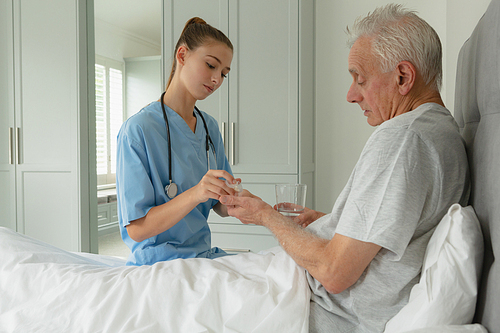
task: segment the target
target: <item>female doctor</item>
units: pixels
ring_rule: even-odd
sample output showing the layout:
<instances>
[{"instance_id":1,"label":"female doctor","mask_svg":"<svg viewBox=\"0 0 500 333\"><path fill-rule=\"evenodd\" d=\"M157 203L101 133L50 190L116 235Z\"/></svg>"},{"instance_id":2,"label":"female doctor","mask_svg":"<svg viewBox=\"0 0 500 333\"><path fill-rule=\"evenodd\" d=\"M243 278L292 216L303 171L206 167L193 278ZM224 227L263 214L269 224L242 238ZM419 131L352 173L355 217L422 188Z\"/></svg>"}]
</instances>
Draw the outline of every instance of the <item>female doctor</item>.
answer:
<instances>
[{"instance_id":1,"label":"female doctor","mask_svg":"<svg viewBox=\"0 0 500 333\"><path fill-rule=\"evenodd\" d=\"M150 104L123 123L118 136L116 184L117 183L119 224L122 238L131 251L127 265L141 265L180 258L213 258L226 255L220 248L211 248L211 235L207 220L211 208L222 216L227 216L227 209L218 200L221 195L234 195L234 190L226 184L225 179L231 184L236 181L232 175L216 120L205 112L198 110L195 106L196 100L203 100L217 90L230 70L234 47L223 33L199 18L192 18L187 22L176 46L172 68L167 88L159 100Z\"/></svg>"}]
</instances>

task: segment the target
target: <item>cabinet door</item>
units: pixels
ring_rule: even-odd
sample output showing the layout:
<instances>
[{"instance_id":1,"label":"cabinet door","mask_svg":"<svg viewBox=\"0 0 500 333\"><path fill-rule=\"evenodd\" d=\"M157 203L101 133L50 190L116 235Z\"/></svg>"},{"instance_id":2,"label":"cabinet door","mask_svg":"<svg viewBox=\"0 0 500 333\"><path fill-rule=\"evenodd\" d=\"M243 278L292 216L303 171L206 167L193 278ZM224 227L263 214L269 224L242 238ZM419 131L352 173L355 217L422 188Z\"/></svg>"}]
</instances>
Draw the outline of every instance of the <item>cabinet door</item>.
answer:
<instances>
[{"instance_id":1,"label":"cabinet door","mask_svg":"<svg viewBox=\"0 0 500 333\"><path fill-rule=\"evenodd\" d=\"M16 167L18 231L37 238L64 249L75 251L80 250L80 205L78 164L80 149L79 136L84 134L79 131L80 99L87 99L86 93L80 96L81 77L79 59L84 53L79 53L78 1L58 0L21 0L14 2L14 24L16 125L20 128L20 162Z\"/></svg>"},{"instance_id":2,"label":"cabinet door","mask_svg":"<svg viewBox=\"0 0 500 333\"><path fill-rule=\"evenodd\" d=\"M229 37L233 42L235 49L232 67L236 68L230 72L229 88L230 138L235 140L230 144L229 161L234 162L233 169L234 173L297 173L298 133L298 0L254 0L250 1L232 0L229 3Z\"/></svg>"},{"instance_id":3,"label":"cabinet door","mask_svg":"<svg viewBox=\"0 0 500 333\"><path fill-rule=\"evenodd\" d=\"M16 231L16 216L15 185L15 137L13 86L14 82L13 77L13 37L12 14L12 0L0 0L0 190L0 226L10 228Z\"/></svg>"},{"instance_id":4,"label":"cabinet door","mask_svg":"<svg viewBox=\"0 0 500 333\"><path fill-rule=\"evenodd\" d=\"M166 86L171 70L174 57L175 46L186 23L189 19L196 16L202 18L209 24L228 35L228 4L227 0L210 1L202 0L168 0L164 2L164 37L165 41L164 58L164 62L165 86ZM204 100L197 102L197 107L211 115L217 120L222 131L222 123L227 123L228 119L228 82L224 82L219 89L210 96Z\"/></svg>"}]
</instances>

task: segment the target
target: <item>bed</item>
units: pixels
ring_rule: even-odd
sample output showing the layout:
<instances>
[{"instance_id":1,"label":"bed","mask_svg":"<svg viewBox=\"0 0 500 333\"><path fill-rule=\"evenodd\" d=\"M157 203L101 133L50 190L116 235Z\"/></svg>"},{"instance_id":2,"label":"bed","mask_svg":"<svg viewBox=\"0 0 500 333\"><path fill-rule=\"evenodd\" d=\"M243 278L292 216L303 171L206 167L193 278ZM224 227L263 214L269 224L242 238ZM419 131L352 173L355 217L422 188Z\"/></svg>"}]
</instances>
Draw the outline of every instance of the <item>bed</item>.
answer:
<instances>
[{"instance_id":1,"label":"bed","mask_svg":"<svg viewBox=\"0 0 500 333\"><path fill-rule=\"evenodd\" d=\"M288 332L307 332L310 294L304 272L279 247L260 254L251 253L215 259L189 259L158 263L154 265L137 267L125 266L125 260L108 256L68 252L5 228L0 228L0 332L278 332L284 329Z\"/></svg>"},{"instance_id":2,"label":"bed","mask_svg":"<svg viewBox=\"0 0 500 333\"><path fill-rule=\"evenodd\" d=\"M258 254L250 253L220 258L214 260L198 259L177 260L139 267L126 267L123 259L107 256L68 252L5 228L0 228L0 332L307 332L310 292L303 269L278 247ZM455 115L467 144L472 180L471 207L453 205L436 229L427 248L420 281L412 290L409 303L387 324L385 332L481 332L500 333L500 272L494 256L500 251L500 208L497 197L500 192L500 130L500 68L499 64L500 0L494 0L460 53L457 75Z\"/></svg>"}]
</instances>

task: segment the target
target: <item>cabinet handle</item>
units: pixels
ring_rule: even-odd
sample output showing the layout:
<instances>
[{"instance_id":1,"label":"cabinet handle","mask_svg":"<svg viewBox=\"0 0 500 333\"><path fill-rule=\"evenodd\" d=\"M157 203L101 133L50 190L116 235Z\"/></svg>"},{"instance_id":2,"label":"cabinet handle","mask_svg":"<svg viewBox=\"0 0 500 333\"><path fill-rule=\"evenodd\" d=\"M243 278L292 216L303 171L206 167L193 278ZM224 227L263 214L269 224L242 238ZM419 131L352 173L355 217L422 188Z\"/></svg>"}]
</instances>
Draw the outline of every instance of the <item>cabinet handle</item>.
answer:
<instances>
[{"instance_id":1,"label":"cabinet handle","mask_svg":"<svg viewBox=\"0 0 500 333\"><path fill-rule=\"evenodd\" d=\"M232 166L235 165L235 124L233 121L231 124L231 138L230 142L231 146L231 159L230 163Z\"/></svg>"},{"instance_id":2,"label":"cabinet handle","mask_svg":"<svg viewBox=\"0 0 500 333\"><path fill-rule=\"evenodd\" d=\"M225 150L226 150L226 124L225 122L221 122L221 129L222 139Z\"/></svg>"},{"instance_id":3,"label":"cabinet handle","mask_svg":"<svg viewBox=\"0 0 500 333\"><path fill-rule=\"evenodd\" d=\"M238 249L226 248L221 249L226 252L230 252L243 253L248 253L252 251L249 249Z\"/></svg>"},{"instance_id":4,"label":"cabinet handle","mask_svg":"<svg viewBox=\"0 0 500 333\"><path fill-rule=\"evenodd\" d=\"M14 159L13 152L14 152L12 148L13 144L14 136L13 138L14 132L14 131L12 127L10 127L9 130L9 164L14 164Z\"/></svg>"},{"instance_id":5,"label":"cabinet handle","mask_svg":"<svg viewBox=\"0 0 500 333\"><path fill-rule=\"evenodd\" d=\"M16 129L16 146L17 160L17 164L21 164L20 149L20 143L19 145L20 139L20 129L18 126Z\"/></svg>"}]
</instances>

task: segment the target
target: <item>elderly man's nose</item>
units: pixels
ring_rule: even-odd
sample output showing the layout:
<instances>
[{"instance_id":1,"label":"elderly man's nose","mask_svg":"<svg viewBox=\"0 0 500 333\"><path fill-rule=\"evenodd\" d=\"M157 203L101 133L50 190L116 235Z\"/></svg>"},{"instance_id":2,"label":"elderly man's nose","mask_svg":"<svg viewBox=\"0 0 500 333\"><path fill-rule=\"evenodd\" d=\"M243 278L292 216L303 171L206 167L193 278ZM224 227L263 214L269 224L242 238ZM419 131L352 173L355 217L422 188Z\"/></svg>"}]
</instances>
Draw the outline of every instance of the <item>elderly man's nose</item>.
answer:
<instances>
[{"instance_id":1,"label":"elderly man's nose","mask_svg":"<svg viewBox=\"0 0 500 333\"><path fill-rule=\"evenodd\" d=\"M356 103L360 102L362 98L357 89L356 84L354 81L353 83L350 87L347 94L347 101L350 103Z\"/></svg>"}]
</instances>

